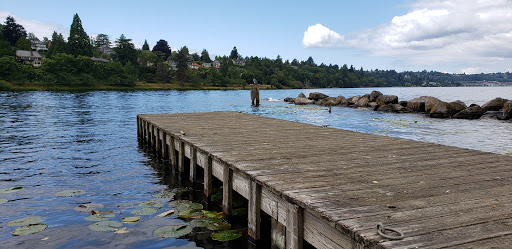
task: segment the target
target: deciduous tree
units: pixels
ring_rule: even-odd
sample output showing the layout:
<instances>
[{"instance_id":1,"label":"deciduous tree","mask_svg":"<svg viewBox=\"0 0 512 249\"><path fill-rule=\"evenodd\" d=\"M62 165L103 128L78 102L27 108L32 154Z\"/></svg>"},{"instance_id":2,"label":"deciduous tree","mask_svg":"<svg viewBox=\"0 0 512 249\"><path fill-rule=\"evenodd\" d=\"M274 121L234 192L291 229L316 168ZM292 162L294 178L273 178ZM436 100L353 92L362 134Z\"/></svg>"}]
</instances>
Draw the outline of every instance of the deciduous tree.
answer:
<instances>
[{"instance_id":1,"label":"deciduous tree","mask_svg":"<svg viewBox=\"0 0 512 249\"><path fill-rule=\"evenodd\" d=\"M22 50L32 51L31 44L30 40L29 40L24 37L20 37L21 38L16 42L15 47Z\"/></svg>"},{"instance_id":2,"label":"deciduous tree","mask_svg":"<svg viewBox=\"0 0 512 249\"><path fill-rule=\"evenodd\" d=\"M188 67L189 57L188 59L189 53L189 49L185 46L180 49L180 50L177 55L177 76L176 74L177 79L180 83L180 86L183 87L186 80L186 78Z\"/></svg>"},{"instance_id":3,"label":"deciduous tree","mask_svg":"<svg viewBox=\"0 0 512 249\"><path fill-rule=\"evenodd\" d=\"M111 44L109 36L105 34L98 34L95 39L94 44L95 47L98 48L104 45L106 45L110 46Z\"/></svg>"},{"instance_id":4,"label":"deciduous tree","mask_svg":"<svg viewBox=\"0 0 512 249\"><path fill-rule=\"evenodd\" d=\"M159 51L163 53L166 56L162 59L165 61L171 54L171 50L166 40L160 39L162 40L159 40L155 46L154 46L152 51L155 52Z\"/></svg>"}]
</instances>

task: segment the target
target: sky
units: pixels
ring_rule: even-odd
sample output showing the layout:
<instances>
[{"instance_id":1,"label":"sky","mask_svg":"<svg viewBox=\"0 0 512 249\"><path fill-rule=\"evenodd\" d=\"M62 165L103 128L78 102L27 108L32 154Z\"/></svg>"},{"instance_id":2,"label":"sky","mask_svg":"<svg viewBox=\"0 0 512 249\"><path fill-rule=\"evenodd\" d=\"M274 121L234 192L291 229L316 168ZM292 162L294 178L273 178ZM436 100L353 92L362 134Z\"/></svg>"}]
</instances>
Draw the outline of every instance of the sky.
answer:
<instances>
[{"instance_id":1,"label":"sky","mask_svg":"<svg viewBox=\"0 0 512 249\"><path fill-rule=\"evenodd\" d=\"M356 68L405 71L435 71L451 73L467 73L512 72L512 0L360 0L356 1L336 0L288 0L270 1L222 0L214 1L198 0L194 1L150 0L143 1L119 0L102 1L92 0L83 1L55 0L45 2L25 0L0 0L0 21L10 15L29 32L33 33L41 39L45 36L50 38L54 30L67 37L74 13L78 13L87 35L108 34L113 41L122 34L131 39L139 49L146 39L152 48L160 38L166 40L174 51L186 45L191 52L200 52L205 48L212 57L216 55L229 55L234 46L242 56L256 56L274 59L279 55L285 60L306 60L310 55L317 64L352 65Z\"/></svg>"}]
</instances>

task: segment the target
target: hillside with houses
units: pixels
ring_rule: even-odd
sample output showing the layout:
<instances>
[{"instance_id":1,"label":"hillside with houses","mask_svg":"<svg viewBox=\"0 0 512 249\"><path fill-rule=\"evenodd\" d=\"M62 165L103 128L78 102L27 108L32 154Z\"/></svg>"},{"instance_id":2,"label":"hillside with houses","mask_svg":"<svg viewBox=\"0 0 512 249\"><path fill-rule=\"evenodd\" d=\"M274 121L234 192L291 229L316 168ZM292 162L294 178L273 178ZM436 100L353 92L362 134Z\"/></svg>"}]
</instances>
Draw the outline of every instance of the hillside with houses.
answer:
<instances>
[{"instance_id":1,"label":"hillside with houses","mask_svg":"<svg viewBox=\"0 0 512 249\"><path fill-rule=\"evenodd\" d=\"M9 89L14 85L22 85L32 83L40 83L59 86L93 86L99 84L111 86L126 87L155 83L161 84L164 89L166 84L187 88L221 87L244 88L255 80L274 88L379 87L406 86L475 86L486 85L497 86L512 85L512 76L510 72L472 75L443 73L430 71L412 72L397 72L393 70L366 70L345 64L341 66L329 64L316 64L311 56L304 61L294 60L283 60L279 55L275 59L253 56L242 56L234 46L229 55L211 57L206 49L199 53L190 53L186 45L173 51L166 40L161 39L151 48L146 40L141 49L136 49L131 39L123 35L112 41L108 34L100 34L95 37L88 36L83 27L79 16L75 13L70 29L70 34L66 40L63 34L54 32L51 38L45 37L40 39L32 33L27 31L10 15L0 27L0 89Z\"/></svg>"}]
</instances>

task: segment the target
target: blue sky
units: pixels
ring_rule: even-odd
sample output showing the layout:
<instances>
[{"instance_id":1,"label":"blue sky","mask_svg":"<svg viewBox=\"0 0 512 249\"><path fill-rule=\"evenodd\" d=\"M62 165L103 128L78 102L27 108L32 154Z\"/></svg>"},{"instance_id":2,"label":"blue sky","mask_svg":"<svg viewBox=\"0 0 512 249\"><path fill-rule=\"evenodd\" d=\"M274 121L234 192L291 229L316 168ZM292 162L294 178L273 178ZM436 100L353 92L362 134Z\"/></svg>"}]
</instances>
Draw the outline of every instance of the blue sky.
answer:
<instances>
[{"instance_id":1,"label":"blue sky","mask_svg":"<svg viewBox=\"0 0 512 249\"><path fill-rule=\"evenodd\" d=\"M241 55L275 58L279 55L284 59L306 60L311 55L316 63L361 66L366 69L429 70L458 73L464 72L471 73L512 71L512 4L510 0L483 1L479 0L407 0L313 1L150 1L56 1L38 2L23 0L0 0L0 17L3 21L7 15L13 15L26 29L39 37L48 36L55 30L67 37L74 13L79 14L85 30L89 35L108 34L113 41L123 33L140 47L146 38L151 47L160 39L166 39L174 51L185 45L192 51L208 50L211 55L227 55L235 45Z\"/></svg>"}]
</instances>

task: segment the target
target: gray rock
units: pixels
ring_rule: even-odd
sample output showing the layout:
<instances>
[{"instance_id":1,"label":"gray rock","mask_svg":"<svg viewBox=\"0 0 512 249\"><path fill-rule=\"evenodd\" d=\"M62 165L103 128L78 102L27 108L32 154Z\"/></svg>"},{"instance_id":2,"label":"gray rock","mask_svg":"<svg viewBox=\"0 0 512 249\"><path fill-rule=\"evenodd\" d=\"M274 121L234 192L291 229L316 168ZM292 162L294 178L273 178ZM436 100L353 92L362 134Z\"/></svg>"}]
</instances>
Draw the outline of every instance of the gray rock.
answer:
<instances>
[{"instance_id":1,"label":"gray rock","mask_svg":"<svg viewBox=\"0 0 512 249\"><path fill-rule=\"evenodd\" d=\"M389 104L398 104L398 97L394 95L380 95L376 100L375 102L380 106L386 105Z\"/></svg>"},{"instance_id":2,"label":"gray rock","mask_svg":"<svg viewBox=\"0 0 512 249\"><path fill-rule=\"evenodd\" d=\"M453 110L452 109L450 104L446 102L441 101L435 105L431 110L429 114L430 117L433 118L449 118L454 114L455 114Z\"/></svg>"},{"instance_id":3,"label":"gray rock","mask_svg":"<svg viewBox=\"0 0 512 249\"><path fill-rule=\"evenodd\" d=\"M502 109L503 109L505 103L508 100L501 98L498 97L488 102L482 106L482 107L485 112L490 111L498 111Z\"/></svg>"},{"instance_id":4,"label":"gray rock","mask_svg":"<svg viewBox=\"0 0 512 249\"><path fill-rule=\"evenodd\" d=\"M399 104L386 104L388 105L379 106L377 110L378 111L385 112L404 113L409 113L414 111L409 108L405 107Z\"/></svg>"},{"instance_id":5,"label":"gray rock","mask_svg":"<svg viewBox=\"0 0 512 249\"><path fill-rule=\"evenodd\" d=\"M484 113L483 108L480 107L480 106L473 104L471 106L457 113L453 116L453 118L460 119L479 119Z\"/></svg>"},{"instance_id":6,"label":"gray rock","mask_svg":"<svg viewBox=\"0 0 512 249\"><path fill-rule=\"evenodd\" d=\"M512 119L512 101L507 101L506 103L505 101L504 107L501 113L497 115L497 118L501 120L508 120Z\"/></svg>"},{"instance_id":7,"label":"gray rock","mask_svg":"<svg viewBox=\"0 0 512 249\"><path fill-rule=\"evenodd\" d=\"M324 106L335 106L340 105L341 101L341 98L337 97L328 97L317 101L317 103L316 104Z\"/></svg>"},{"instance_id":8,"label":"gray rock","mask_svg":"<svg viewBox=\"0 0 512 249\"><path fill-rule=\"evenodd\" d=\"M328 97L330 97L322 93L316 92L312 92L314 93L310 93L308 98L312 100L318 100L323 99Z\"/></svg>"},{"instance_id":9,"label":"gray rock","mask_svg":"<svg viewBox=\"0 0 512 249\"><path fill-rule=\"evenodd\" d=\"M306 105L313 104L314 101L310 99L306 98L295 98L294 104L295 103L297 105Z\"/></svg>"},{"instance_id":10,"label":"gray rock","mask_svg":"<svg viewBox=\"0 0 512 249\"><path fill-rule=\"evenodd\" d=\"M343 96L338 96L337 99L339 100L339 104L337 105L346 106L348 104L348 100Z\"/></svg>"},{"instance_id":11,"label":"gray rock","mask_svg":"<svg viewBox=\"0 0 512 249\"><path fill-rule=\"evenodd\" d=\"M440 100L434 97L428 96L422 96L413 99L408 102L407 107L415 111L416 112L425 112L429 113L433 106L438 103L440 102Z\"/></svg>"},{"instance_id":12,"label":"gray rock","mask_svg":"<svg viewBox=\"0 0 512 249\"><path fill-rule=\"evenodd\" d=\"M403 105L401 106L407 107L408 103L408 101L399 101L398 104Z\"/></svg>"},{"instance_id":13,"label":"gray rock","mask_svg":"<svg viewBox=\"0 0 512 249\"><path fill-rule=\"evenodd\" d=\"M297 98L306 98L306 96L302 93L300 93Z\"/></svg>"},{"instance_id":14,"label":"gray rock","mask_svg":"<svg viewBox=\"0 0 512 249\"><path fill-rule=\"evenodd\" d=\"M377 103L375 102L372 102L368 103L368 105L372 110L377 111L379 107Z\"/></svg>"},{"instance_id":15,"label":"gray rock","mask_svg":"<svg viewBox=\"0 0 512 249\"><path fill-rule=\"evenodd\" d=\"M288 97L284 99L284 102L288 102L292 103L296 100L294 99L296 98Z\"/></svg>"},{"instance_id":16,"label":"gray rock","mask_svg":"<svg viewBox=\"0 0 512 249\"><path fill-rule=\"evenodd\" d=\"M453 102L449 102L450 106L452 110L452 112L457 113L466 109L467 107L467 105L463 102L459 100Z\"/></svg>"},{"instance_id":17,"label":"gray rock","mask_svg":"<svg viewBox=\"0 0 512 249\"><path fill-rule=\"evenodd\" d=\"M357 107L366 107L368 105L369 101L369 97L368 96L364 96L362 97L356 102L354 106Z\"/></svg>"},{"instance_id":18,"label":"gray rock","mask_svg":"<svg viewBox=\"0 0 512 249\"><path fill-rule=\"evenodd\" d=\"M349 105L353 105L357 103L357 102L361 97L360 95L356 95L356 96L351 97L347 99L347 101Z\"/></svg>"},{"instance_id":19,"label":"gray rock","mask_svg":"<svg viewBox=\"0 0 512 249\"><path fill-rule=\"evenodd\" d=\"M379 96L384 95L379 91L372 91L369 97L369 101L371 102L375 102Z\"/></svg>"}]
</instances>

